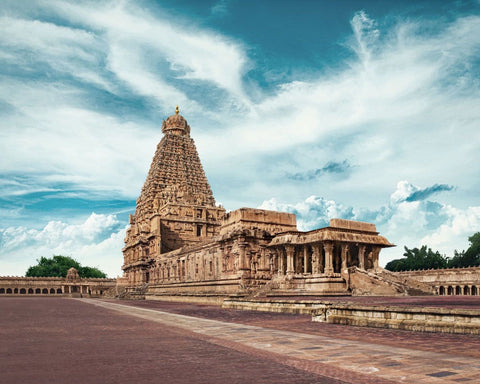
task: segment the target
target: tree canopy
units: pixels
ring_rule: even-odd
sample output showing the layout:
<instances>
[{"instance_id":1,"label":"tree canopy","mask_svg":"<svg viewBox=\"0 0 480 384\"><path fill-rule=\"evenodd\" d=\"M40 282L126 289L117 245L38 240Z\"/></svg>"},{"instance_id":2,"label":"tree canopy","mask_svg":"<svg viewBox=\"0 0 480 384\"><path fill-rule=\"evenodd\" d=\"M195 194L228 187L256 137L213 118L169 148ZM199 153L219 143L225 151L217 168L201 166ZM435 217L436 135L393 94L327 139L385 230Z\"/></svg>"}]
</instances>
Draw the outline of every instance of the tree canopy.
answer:
<instances>
[{"instance_id":1,"label":"tree canopy","mask_svg":"<svg viewBox=\"0 0 480 384\"><path fill-rule=\"evenodd\" d=\"M29 267L25 275L27 277L66 277L68 270L73 267L77 270L81 278L105 278L107 274L96 268L87 266L83 267L79 262L68 256L55 255L51 258L42 257L37 260L37 265Z\"/></svg>"},{"instance_id":2,"label":"tree canopy","mask_svg":"<svg viewBox=\"0 0 480 384\"><path fill-rule=\"evenodd\" d=\"M384 267L391 271L402 271L428 269L451 268L475 266L480 266L480 232L478 232L468 238L471 246L465 251L459 252L455 250L454 256L450 258L445 255L441 255L438 251L435 252L426 245L422 245L421 248L416 248L410 249L405 246L404 258L392 260Z\"/></svg>"}]
</instances>

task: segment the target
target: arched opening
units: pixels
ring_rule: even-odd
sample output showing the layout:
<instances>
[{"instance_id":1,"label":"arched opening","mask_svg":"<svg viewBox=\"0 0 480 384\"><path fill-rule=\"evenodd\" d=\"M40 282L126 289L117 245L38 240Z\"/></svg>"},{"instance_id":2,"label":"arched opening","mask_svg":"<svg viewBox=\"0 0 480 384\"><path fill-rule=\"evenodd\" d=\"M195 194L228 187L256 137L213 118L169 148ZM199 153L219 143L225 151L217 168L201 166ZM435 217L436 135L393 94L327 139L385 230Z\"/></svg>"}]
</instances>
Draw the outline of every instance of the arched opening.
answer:
<instances>
[{"instance_id":1,"label":"arched opening","mask_svg":"<svg viewBox=\"0 0 480 384\"><path fill-rule=\"evenodd\" d=\"M18 294L18 288L15 288L14 290L14 294Z\"/></svg>"},{"instance_id":2,"label":"arched opening","mask_svg":"<svg viewBox=\"0 0 480 384\"><path fill-rule=\"evenodd\" d=\"M50 294L55 294L55 289L51 288L50 290Z\"/></svg>"},{"instance_id":3,"label":"arched opening","mask_svg":"<svg viewBox=\"0 0 480 384\"><path fill-rule=\"evenodd\" d=\"M449 295L453 295L454 294L454 290L452 286L448 286L447 294Z\"/></svg>"},{"instance_id":4,"label":"arched opening","mask_svg":"<svg viewBox=\"0 0 480 384\"><path fill-rule=\"evenodd\" d=\"M471 287L465 286L463 290L463 294L466 295L470 295L470 288Z\"/></svg>"},{"instance_id":5,"label":"arched opening","mask_svg":"<svg viewBox=\"0 0 480 384\"><path fill-rule=\"evenodd\" d=\"M21 288L20 290L20 294L26 294L26 289L25 288ZM33 290L32 289L29 289L30 292L31 290L33 294Z\"/></svg>"},{"instance_id":6,"label":"arched opening","mask_svg":"<svg viewBox=\"0 0 480 384\"><path fill-rule=\"evenodd\" d=\"M462 294L462 290L460 286L456 286L455 293L455 295L460 295Z\"/></svg>"},{"instance_id":7,"label":"arched opening","mask_svg":"<svg viewBox=\"0 0 480 384\"><path fill-rule=\"evenodd\" d=\"M439 295L445 295L445 287L441 286L439 288Z\"/></svg>"},{"instance_id":8,"label":"arched opening","mask_svg":"<svg viewBox=\"0 0 480 384\"><path fill-rule=\"evenodd\" d=\"M472 286L471 293L473 295L478 295L478 290L476 286Z\"/></svg>"},{"instance_id":9,"label":"arched opening","mask_svg":"<svg viewBox=\"0 0 480 384\"><path fill-rule=\"evenodd\" d=\"M7 288L6 293L8 294L12 294L12 289L11 288Z\"/></svg>"},{"instance_id":10,"label":"arched opening","mask_svg":"<svg viewBox=\"0 0 480 384\"><path fill-rule=\"evenodd\" d=\"M42 294L48 294L48 290L49 289L45 288L42 290Z\"/></svg>"},{"instance_id":11,"label":"arched opening","mask_svg":"<svg viewBox=\"0 0 480 384\"><path fill-rule=\"evenodd\" d=\"M41 289L40 288L36 288L35 290L35 294L40 294L41 293Z\"/></svg>"},{"instance_id":12,"label":"arched opening","mask_svg":"<svg viewBox=\"0 0 480 384\"><path fill-rule=\"evenodd\" d=\"M4 288L0 288L0 294L5 294L5 289Z\"/></svg>"},{"instance_id":13,"label":"arched opening","mask_svg":"<svg viewBox=\"0 0 480 384\"><path fill-rule=\"evenodd\" d=\"M56 294L57 293L58 294L62 294L62 292L61 288L57 288Z\"/></svg>"}]
</instances>

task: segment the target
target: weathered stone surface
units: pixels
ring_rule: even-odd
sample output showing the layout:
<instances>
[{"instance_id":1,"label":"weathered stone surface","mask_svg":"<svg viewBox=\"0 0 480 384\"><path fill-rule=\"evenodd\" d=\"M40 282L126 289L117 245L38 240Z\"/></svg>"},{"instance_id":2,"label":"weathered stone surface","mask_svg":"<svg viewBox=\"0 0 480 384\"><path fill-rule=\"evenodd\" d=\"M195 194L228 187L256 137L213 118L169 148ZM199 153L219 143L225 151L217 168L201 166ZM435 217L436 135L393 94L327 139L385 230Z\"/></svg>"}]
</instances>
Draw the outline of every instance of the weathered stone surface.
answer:
<instances>
[{"instance_id":1,"label":"weathered stone surface","mask_svg":"<svg viewBox=\"0 0 480 384\"><path fill-rule=\"evenodd\" d=\"M344 295L351 294L347 268L354 267L374 273L379 270L378 261L381 248L394 246L383 237L379 236L373 224L337 219L332 220L329 227L307 232L297 231L295 214L248 208L241 208L226 215L223 208L215 206L215 201L190 134L190 127L178 111L161 124L164 135L159 144L137 204L136 214L132 216L125 240L123 268L127 282L127 290L137 296L145 294L147 298L157 298L163 295L258 295L273 292L277 295L304 294Z\"/></svg>"},{"instance_id":2,"label":"weathered stone surface","mask_svg":"<svg viewBox=\"0 0 480 384\"><path fill-rule=\"evenodd\" d=\"M319 300L279 299L256 299L228 298L223 301L222 308L267 312L303 314L312 315L312 321L336 324L409 330L413 331L468 334L480 334L480 317L478 308L473 309L459 308L394 305L372 305L350 302L336 302Z\"/></svg>"},{"instance_id":3,"label":"weathered stone surface","mask_svg":"<svg viewBox=\"0 0 480 384\"><path fill-rule=\"evenodd\" d=\"M375 224L363 222L348 220L335 218L330 220L330 227L335 228L346 229L365 232L372 232L378 234Z\"/></svg>"},{"instance_id":4,"label":"weathered stone surface","mask_svg":"<svg viewBox=\"0 0 480 384\"><path fill-rule=\"evenodd\" d=\"M220 234L224 235L232 231L239 229L259 229L267 231L271 233L278 233L292 230L297 231L296 222L296 216L290 213L271 211L259 209L241 208L240 209L227 213L220 229Z\"/></svg>"},{"instance_id":5,"label":"weathered stone surface","mask_svg":"<svg viewBox=\"0 0 480 384\"><path fill-rule=\"evenodd\" d=\"M312 320L318 322L325 322L337 324L399 329L426 332L455 333L468 334L480 334L480 319L478 310L442 308L408 307L369 306L354 304L330 303L324 305L319 308L314 310Z\"/></svg>"}]
</instances>

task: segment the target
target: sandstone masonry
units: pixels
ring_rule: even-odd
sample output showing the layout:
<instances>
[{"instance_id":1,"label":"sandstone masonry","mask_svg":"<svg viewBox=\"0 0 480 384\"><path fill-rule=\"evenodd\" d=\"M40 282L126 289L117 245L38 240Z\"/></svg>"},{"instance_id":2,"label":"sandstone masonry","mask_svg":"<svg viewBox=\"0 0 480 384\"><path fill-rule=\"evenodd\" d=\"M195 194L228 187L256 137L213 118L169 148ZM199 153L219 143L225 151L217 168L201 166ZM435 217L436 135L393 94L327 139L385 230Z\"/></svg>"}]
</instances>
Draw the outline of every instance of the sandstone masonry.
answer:
<instances>
[{"instance_id":1,"label":"sandstone masonry","mask_svg":"<svg viewBox=\"0 0 480 384\"><path fill-rule=\"evenodd\" d=\"M162 122L163 137L157 147L149 172L137 202L136 213L130 216L130 225L125 238L123 267L127 289L130 293L149 297L175 295L193 296L258 295L346 295L370 292L388 294L408 294L409 285L404 282L394 281L378 274L382 271L378 264L380 249L394 245L378 234L374 224L332 218L328 227L306 232L297 231L295 214L247 208L227 213L221 206L217 206L203 169L187 122L178 112L178 106L176 113ZM417 282L423 288L428 292L430 288Z\"/></svg>"}]
</instances>

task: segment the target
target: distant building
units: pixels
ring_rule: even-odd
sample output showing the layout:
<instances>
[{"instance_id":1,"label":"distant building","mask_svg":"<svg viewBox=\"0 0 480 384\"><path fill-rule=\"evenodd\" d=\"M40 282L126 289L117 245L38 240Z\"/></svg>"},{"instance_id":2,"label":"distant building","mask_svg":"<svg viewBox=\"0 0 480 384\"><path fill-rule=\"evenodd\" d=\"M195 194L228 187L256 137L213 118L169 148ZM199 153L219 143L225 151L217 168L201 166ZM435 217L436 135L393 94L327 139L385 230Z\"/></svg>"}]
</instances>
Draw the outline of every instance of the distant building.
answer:
<instances>
[{"instance_id":1,"label":"distant building","mask_svg":"<svg viewBox=\"0 0 480 384\"><path fill-rule=\"evenodd\" d=\"M105 278L80 278L78 272L75 268L69 268L66 278L60 277L20 277L4 276L0 277L0 296L7 295L20 295L51 296L84 297L118 296L117 291L117 280Z\"/></svg>"}]
</instances>

